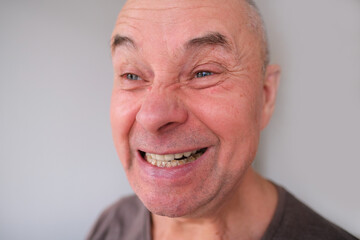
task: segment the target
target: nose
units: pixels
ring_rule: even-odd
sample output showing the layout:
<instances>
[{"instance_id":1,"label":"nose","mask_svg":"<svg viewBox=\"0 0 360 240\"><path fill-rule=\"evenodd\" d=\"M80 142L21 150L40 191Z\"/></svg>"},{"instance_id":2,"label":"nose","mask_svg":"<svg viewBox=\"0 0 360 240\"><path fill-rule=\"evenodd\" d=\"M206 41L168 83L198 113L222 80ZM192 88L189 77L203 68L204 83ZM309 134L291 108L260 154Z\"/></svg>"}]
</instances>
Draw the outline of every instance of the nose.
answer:
<instances>
[{"instance_id":1,"label":"nose","mask_svg":"<svg viewBox=\"0 0 360 240\"><path fill-rule=\"evenodd\" d=\"M136 116L136 121L146 130L151 133L156 134L165 132L173 129L184 123L187 119L188 115L187 111L184 107L180 100L174 92L170 90L157 88L149 89Z\"/></svg>"}]
</instances>

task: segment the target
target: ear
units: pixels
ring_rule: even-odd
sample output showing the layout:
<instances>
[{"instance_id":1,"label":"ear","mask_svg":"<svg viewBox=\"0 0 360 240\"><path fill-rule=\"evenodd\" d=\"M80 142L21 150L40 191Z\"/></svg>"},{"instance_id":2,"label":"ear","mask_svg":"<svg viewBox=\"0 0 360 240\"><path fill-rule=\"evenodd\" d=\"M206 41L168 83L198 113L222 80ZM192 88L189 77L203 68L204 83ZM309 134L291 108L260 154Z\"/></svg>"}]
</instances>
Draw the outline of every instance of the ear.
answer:
<instances>
[{"instance_id":1,"label":"ear","mask_svg":"<svg viewBox=\"0 0 360 240\"><path fill-rule=\"evenodd\" d=\"M261 129L264 129L267 125L270 120L271 117L274 110L277 92L279 82L280 78L280 66L276 65L269 65L267 67L263 83L263 104L261 120Z\"/></svg>"}]
</instances>

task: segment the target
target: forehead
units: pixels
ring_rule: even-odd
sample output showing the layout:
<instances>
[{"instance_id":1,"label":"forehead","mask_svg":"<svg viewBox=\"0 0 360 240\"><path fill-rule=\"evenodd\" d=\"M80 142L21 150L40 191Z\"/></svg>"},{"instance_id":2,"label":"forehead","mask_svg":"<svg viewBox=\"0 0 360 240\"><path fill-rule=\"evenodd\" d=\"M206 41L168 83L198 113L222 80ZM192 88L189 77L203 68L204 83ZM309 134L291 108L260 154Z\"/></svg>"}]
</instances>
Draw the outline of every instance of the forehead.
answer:
<instances>
[{"instance_id":1,"label":"forehead","mask_svg":"<svg viewBox=\"0 0 360 240\"><path fill-rule=\"evenodd\" d=\"M128 36L136 41L140 45L152 44L156 43L160 46L164 46L168 49L175 49L188 40L194 37L203 35L209 32L218 32L227 37L230 43L236 42L240 32L245 32L244 22L246 21L246 10L240 0L179 0L175 1L171 0L133 0L128 1L120 13L114 29L113 36L120 35Z\"/></svg>"}]
</instances>

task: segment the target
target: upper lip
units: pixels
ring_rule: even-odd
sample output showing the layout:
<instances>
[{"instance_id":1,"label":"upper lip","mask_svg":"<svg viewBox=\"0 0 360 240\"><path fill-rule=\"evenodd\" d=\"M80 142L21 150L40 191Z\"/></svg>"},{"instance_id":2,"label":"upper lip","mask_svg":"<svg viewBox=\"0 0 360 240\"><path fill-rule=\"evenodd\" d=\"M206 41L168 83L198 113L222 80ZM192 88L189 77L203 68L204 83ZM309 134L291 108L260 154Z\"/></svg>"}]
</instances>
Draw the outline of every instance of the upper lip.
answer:
<instances>
[{"instance_id":1,"label":"upper lip","mask_svg":"<svg viewBox=\"0 0 360 240\"><path fill-rule=\"evenodd\" d=\"M139 149L140 152L144 153L148 153L160 155L164 155L175 154L183 153L197 151L208 148L206 147L197 147L199 148L194 148L183 150L169 150L165 151L151 150L145 150Z\"/></svg>"}]
</instances>

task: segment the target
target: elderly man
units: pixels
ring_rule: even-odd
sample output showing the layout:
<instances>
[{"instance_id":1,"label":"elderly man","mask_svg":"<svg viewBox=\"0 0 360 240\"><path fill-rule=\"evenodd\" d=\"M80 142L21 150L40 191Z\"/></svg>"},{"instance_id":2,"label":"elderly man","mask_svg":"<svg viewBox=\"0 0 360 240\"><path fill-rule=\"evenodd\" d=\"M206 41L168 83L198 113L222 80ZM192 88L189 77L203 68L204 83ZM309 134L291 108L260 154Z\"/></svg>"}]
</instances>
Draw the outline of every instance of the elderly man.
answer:
<instances>
[{"instance_id":1,"label":"elderly man","mask_svg":"<svg viewBox=\"0 0 360 240\"><path fill-rule=\"evenodd\" d=\"M282 188L264 179L250 167L257 150L260 132L268 123L273 112L280 71L278 65L269 65L266 38L261 18L253 2L249 0L129 0L119 15L112 37L112 55L114 71L114 85L111 103L111 120L115 147L126 172L129 181L137 196L125 198L114 204L103 213L87 239L156 239L308 239L356 239L349 234L328 222L298 201Z\"/></svg>"}]
</instances>

